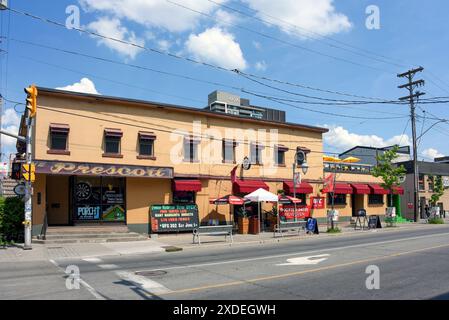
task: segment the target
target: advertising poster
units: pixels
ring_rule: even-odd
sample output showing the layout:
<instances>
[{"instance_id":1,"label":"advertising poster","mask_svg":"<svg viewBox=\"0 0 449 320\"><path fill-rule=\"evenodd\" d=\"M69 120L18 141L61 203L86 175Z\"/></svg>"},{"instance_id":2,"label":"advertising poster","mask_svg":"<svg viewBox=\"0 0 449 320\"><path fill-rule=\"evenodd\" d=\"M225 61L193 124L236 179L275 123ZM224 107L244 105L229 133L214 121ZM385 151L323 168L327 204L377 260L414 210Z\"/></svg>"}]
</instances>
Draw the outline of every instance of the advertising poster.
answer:
<instances>
[{"instance_id":1,"label":"advertising poster","mask_svg":"<svg viewBox=\"0 0 449 320\"><path fill-rule=\"evenodd\" d=\"M199 226L198 208L196 204L168 204L166 205L151 205L150 210L151 230L153 233L166 232L193 231L193 229Z\"/></svg>"}]
</instances>

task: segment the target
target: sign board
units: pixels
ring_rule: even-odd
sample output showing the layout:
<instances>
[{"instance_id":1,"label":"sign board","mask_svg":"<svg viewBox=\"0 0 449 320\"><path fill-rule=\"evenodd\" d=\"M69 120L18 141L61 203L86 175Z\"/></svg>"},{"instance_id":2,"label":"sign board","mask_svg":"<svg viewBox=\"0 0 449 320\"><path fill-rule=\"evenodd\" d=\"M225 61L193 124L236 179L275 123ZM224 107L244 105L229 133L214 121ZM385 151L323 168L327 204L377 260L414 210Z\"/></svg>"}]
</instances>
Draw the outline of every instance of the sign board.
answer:
<instances>
[{"instance_id":1,"label":"sign board","mask_svg":"<svg viewBox=\"0 0 449 320\"><path fill-rule=\"evenodd\" d=\"M26 192L26 188L24 183L20 183L16 185L13 190L16 195L19 196L24 196Z\"/></svg>"},{"instance_id":2,"label":"sign board","mask_svg":"<svg viewBox=\"0 0 449 320\"><path fill-rule=\"evenodd\" d=\"M445 188L449 188L449 178L448 176L444 176L442 180L443 180L443 187Z\"/></svg>"},{"instance_id":3,"label":"sign board","mask_svg":"<svg viewBox=\"0 0 449 320\"><path fill-rule=\"evenodd\" d=\"M368 221L368 227L369 229L373 229L382 228L382 227L379 216L375 215L370 215Z\"/></svg>"},{"instance_id":4,"label":"sign board","mask_svg":"<svg viewBox=\"0 0 449 320\"><path fill-rule=\"evenodd\" d=\"M295 220L300 220L305 219L310 217L310 208L306 206L296 205L296 212L295 209L295 205L293 204L283 204L279 211L279 215L280 217L285 219L285 221Z\"/></svg>"},{"instance_id":5,"label":"sign board","mask_svg":"<svg viewBox=\"0 0 449 320\"><path fill-rule=\"evenodd\" d=\"M35 161L36 167L36 173L68 175L76 175L80 176L84 175L95 176L122 177L162 178L166 178L170 179L173 178L173 168L167 167L138 166L126 165L103 164L99 163L81 163L69 162L47 161Z\"/></svg>"},{"instance_id":6,"label":"sign board","mask_svg":"<svg viewBox=\"0 0 449 320\"><path fill-rule=\"evenodd\" d=\"M151 233L168 232L190 231L199 226L198 208L196 204L162 204L160 205L152 205L150 209Z\"/></svg>"},{"instance_id":7,"label":"sign board","mask_svg":"<svg viewBox=\"0 0 449 320\"><path fill-rule=\"evenodd\" d=\"M310 197L311 207L313 209L324 209L325 205L325 198L323 197Z\"/></svg>"}]
</instances>

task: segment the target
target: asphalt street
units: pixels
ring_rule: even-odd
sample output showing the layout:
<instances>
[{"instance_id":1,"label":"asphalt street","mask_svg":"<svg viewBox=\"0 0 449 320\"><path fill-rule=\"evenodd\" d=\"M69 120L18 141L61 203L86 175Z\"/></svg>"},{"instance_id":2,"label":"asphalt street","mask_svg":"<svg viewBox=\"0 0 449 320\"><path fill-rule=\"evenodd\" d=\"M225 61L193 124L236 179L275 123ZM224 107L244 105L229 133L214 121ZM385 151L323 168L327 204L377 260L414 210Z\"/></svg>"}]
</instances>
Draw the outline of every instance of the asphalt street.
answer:
<instances>
[{"instance_id":1,"label":"asphalt street","mask_svg":"<svg viewBox=\"0 0 449 320\"><path fill-rule=\"evenodd\" d=\"M0 299L212 299L216 300L239 299L258 299L262 300L295 299L449 299L449 225L389 232L376 232L368 231L364 234L344 235L332 237L285 241L271 244L255 244L229 247L221 246L210 246L169 253L159 253L79 259L59 259L54 261L24 262L20 264L4 263L0 264ZM78 289L74 287L76 275L67 275L78 269L81 281Z\"/></svg>"}]
</instances>

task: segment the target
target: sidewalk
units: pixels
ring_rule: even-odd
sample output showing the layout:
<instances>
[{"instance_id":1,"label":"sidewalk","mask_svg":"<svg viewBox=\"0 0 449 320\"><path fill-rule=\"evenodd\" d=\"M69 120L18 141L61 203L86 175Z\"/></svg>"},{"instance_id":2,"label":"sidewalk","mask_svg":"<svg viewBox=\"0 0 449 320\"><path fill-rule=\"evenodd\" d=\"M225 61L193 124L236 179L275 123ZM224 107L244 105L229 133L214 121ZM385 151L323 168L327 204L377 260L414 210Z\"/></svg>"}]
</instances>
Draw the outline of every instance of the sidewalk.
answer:
<instances>
[{"instance_id":1,"label":"sidewalk","mask_svg":"<svg viewBox=\"0 0 449 320\"><path fill-rule=\"evenodd\" d=\"M160 253L165 252L167 248L194 249L216 246L222 247L231 245L229 241L225 242L223 236L201 236L201 245L192 243L192 233L183 233L181 234L163 234L146 241L121 242L99 243L63 244L33 244L33 250L23 250L20 245L10 246L5 249L0 249L0 262L45 261L55 259L84 258L106 256L114 256L138 254ZM419 228L437 228L445 225L431 225L424 223L406 223L399 224L395 227L383 227L382 229L366 230L354 230L354 226L340 226L342 232L338 234L330 234L326 233L327 225L319 225L320 235L308 235L303 232L298 236L292 233L283 237L278 235L275 239L272 232L266 232L259 235L248 235L234 234L234 239L233 246L253 244L276 243L284 241L327 238L330 237L351 236L376 232L398 232L402 230L407 230Z\"/></svg>"}]
</instances>

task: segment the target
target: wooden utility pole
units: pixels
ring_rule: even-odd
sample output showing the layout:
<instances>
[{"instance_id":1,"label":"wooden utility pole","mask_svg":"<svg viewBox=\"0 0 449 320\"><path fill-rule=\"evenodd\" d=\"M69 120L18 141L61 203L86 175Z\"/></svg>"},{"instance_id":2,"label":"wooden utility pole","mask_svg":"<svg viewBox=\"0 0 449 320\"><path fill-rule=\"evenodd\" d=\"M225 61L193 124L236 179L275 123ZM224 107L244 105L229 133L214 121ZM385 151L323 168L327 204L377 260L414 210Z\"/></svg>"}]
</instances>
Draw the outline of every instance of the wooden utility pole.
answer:
<instances>
[{"instance_id":1,"label":"wooden utility pole","mask_svg":"<svg viewBox=\"0 0 449 320\"><path fill-rule=\"evenodd\" d=\"M412 127L413 153L413 161L414 193L414 221L417 222L419 221L418 210L419 207L418 202L418 179L419 175L418 170L417 149L416 126L415 103L415 99L418 100L420 96L426 94L418 91L414 92L414 89L417 87L424 86L425 83L424 80L420 80L414 81L413 79L415 74L424 70L423 66L418 68L413 69L401 74L396 75L400 78L406 78L408 81L408 83L399 86L398 88L402 89L406 88L409 92L409 95L404 97L399 98L400 101L404 101L408 100L410 104L410 112Z\"/></svg>"}]
</instances>

